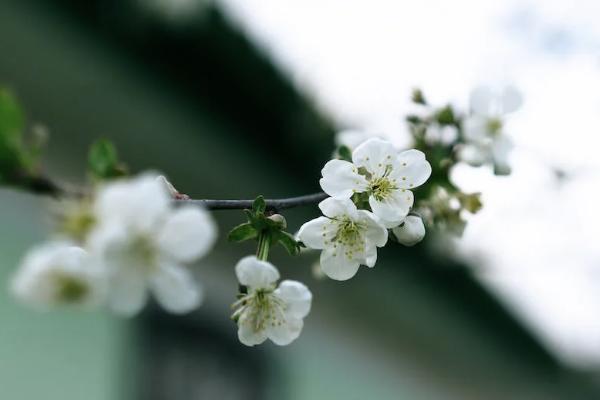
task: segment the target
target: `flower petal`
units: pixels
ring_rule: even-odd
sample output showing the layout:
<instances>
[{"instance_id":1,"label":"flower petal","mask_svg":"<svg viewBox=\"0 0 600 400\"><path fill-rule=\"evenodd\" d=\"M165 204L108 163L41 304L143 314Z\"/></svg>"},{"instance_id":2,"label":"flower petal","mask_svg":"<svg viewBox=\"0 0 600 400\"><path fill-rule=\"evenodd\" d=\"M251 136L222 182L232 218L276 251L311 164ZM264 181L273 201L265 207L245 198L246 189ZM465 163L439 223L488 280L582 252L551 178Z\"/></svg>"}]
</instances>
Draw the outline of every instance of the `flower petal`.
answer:
<instances>
[{"instance_id":1,"label":"flower petal","mask_svg":"<svg viewBox=\"0 0 600 400\"><path fill-rule=\"evenodd\" d=\"M494 140L492 147L492 151L493 157L495 162L501 164L507 164L508 156L510 152L514 146L512 141L507 136L503 135Z\"/></svg>"},{"instance_id":2,"label":"flower petal","mask_svg":"<svg viewBox=\"0 0 600 400\"><path fill-rule=\"evenodd\" d=\"M238 322L238 337L241 343L247 346L252 346L260 344L264 342L267 338L267 332L264 330L255 330L251 319L244 318L243 315Z\"/></svg>"},{"instance_id":3,"label":"flower petal","mask_svg":"<svg viewBox=\"0 0 600 400\"><path fill-rule=\"evenodd\" d=\"M239 261L235 268L237 277L240 284L247 286L254 289L271 287L281 277L278 271L270 262L258 260L256 256L246 256Z\"/></svg>"},{"instance_id":4,"label":"flower petal","mask_svg":"<svg viewBox=\"0 0 600 400\"><path fill-rule=\"evenodd\" d=\"M370 268L374 267L376 263L377 259L377 248L374 243L373 243L369 240L367 240L365 244L364 265L365 265ZM387 234L387 229L386 232Z\"/></svg>"},{"instance_id":5,"label":"flower petal","mask_svg":"<svg viewBox=\"0 0 600 400\"><path fill-rule=\"evenodd\" d=\"M487 86L478 86L471 91L469 102L470 102L470 108L472 112L484 116L490 116L494 115L495 111L495 100L493 92L491 88Z\"/></svg>"},{"instance_id":6,"label":"flower petal","mask_svg":"<svg viewBox=\"0 0 600 400\"><path fill-rule=\"evenodd\" d=\"M278 345L283 346L289 344L299 337L300 334L303 327L303 320L299 318L288 318L285 322L280 325L269 325L267 328L267 332L268 338Z\"/></svg>"},{"instance_id":7,"label":"flower petal","mask_svg":"<svg viewBox=\"0 0 600 400\"><path fill-rule=\"evenodd\" d=\"M470 101L471 110L475 113L483 116L498 117L515 111L521 107L522 103L522 97L520 93L514 86L508 85L509 86L490 88L492 87L482 86L476 88L471 92Z\"/></svg>"},{"instance_id":8,"label":"flower petal","mask_svg":"<svg viewBox=\"0 0 600 400\"><path fill-rule=\"evenodd\" d=\"M320 181L321 188L330 196L338 198L350 198L354 192L361 192L365 190L367 183L364 177L358 174L356 167L351 162L335 159L327 162L322 170L322 177Z\"/></svg>"},{"instance_id":9,"label":"flower petal","mask_svg":"<svg viewBox=\"0 0 600 400\"><path fill-rule=\"evenodd\" d=\"M377 200L374 196L369 196L369 204L373 212L380 220L383 225L387 228L391 228L400 224L404 219L410 210L414 201L414 197L412 191L401 189L393 191L386 199L382 201Z\"/></svg>"},{"instance_id":10,"label":"flower petal","mask_svg":"<svg viewBox=\"0 0 600 400\"><path fill-rule=\"evenodd\" d=\"M511 85L509 85L502 88L499 93L500 101L501 113L505 114L513 112L517 110L522 106L523 100L522 96L518 89Z\"/></svg>"},{"instance_id":11,"label":"flower petal","mask_svg":"<svg viewBox=\"0 0 600 400\"><path fill-rule=\"evenodd\" d=\"M144 306L147 300L146 280L144 276L132 270L123 270L116 273L111 276L109 299L109 306L113 312L125 317L131 317L138 313Z\"/></svg>"},{"instance_id":12,"label":"flower petal","mask_svg":"<svg viewBox=\"0 0 600 400\"><path fill-rule=\"evenodd\" d=\"M394 163L397 154L397 150L390 142L377 138L372 138L363 143L355 149L352 155L353 163L358 167L365 167L373 176L382 176L385 172L387 165Z\"/></svg>"},{"instance_id":13,"label":"flower petal","mask_svg":"<svg viewBox=\"0 0 600 400\"><path fill-rule=\"evenodd\" d=\"M212 217L206 210L188 206L175 210L170 213L158 234L157 241L159 248L170 255L176 260L182 262L191 262L206 254L213 246L217 238L217 230L216 225Z\"/></svg>"},{"instance_id":14,"label":"flower petal","mask_svg":"<svg viewBox=\"0 0 600 400\"><path fill-rule=\"evenodd\" d=\"M310 311L312 299L312 294L308 288L303 284L299 282L290 280L284 280L274 292L275 295L286 302L286 306L285 312L287 316L294 318L304 318Z\"/></svg>"},{"instance_id":15,"label":"flower petal","mask_svg":"<svg viewBox=\"0 0 600 400\"><path fill-rule=\"evenodd\" d=\"M107 184L99 191L95 204L95 213L100 221L115 219L145 230L149 229L169 210L170 198L164 186L157 180L155 175L147 174L130 180L123 180Z\"/></svg>"},{"instance_id":16,"label":"flower petal","mask_svg":"<svg viewBox=\"0 0 600 400\"><path fill-rule=\"evenodd\" d=\"M370 245L372 244L378 247L383 247L387 243L388 237L388 231L378 218L370 212L362 209L359 213L361 214L361 219L366 225L365 237Z\"/></svg>"},{"instance_id":17,"label":"flower petal","mask_svg":"<svg viewBox=\"0 0 600 400\"><path fill-rule=\"evenodd\" d=\"M325 246L325 242L329 236L328 234L334 226L329 218L323 217L319 217L307 222L302 225L297 235L298 240L304 243L308 247L314 249L323 249Z\"/></svg>"},{"instance_id":18,"label":"flower petal","mask_svg":"<svg viewBox=\"0 0 600 400\"><path fill-rule=\"evenodd\" d=\"M323 250L320 257L320 261L323 272L332 279L343 281L352 278L357 272L360 265L360 261L354 258L350 259L345 256L343 248L337 247L339 248L327 248Z\"/></svg>"},{"instance_id":19,"label":"flower petal","mask_svg":"<svg viewBox=\"0 0 600 400\"><path fill-rule=\"evenodd\" d=\"M189 271L181 266L162 263L150 279L150 284L154 295L158 303L166 310L172 313L179 314L187 313L198 307L201 303L202 299L202 292Z\"/></svg>"},{"instance_id":20,"label":"flower petal","mask_svg":"<svg viewBox=\"0 0 600 400\"><path fill-rule=\"evenodd\" d=\"M392 178L396 179L396 183L400 188L409 189L415 188L425 183L430 176L432 171L431 165L426 159L424 153L418 150L412 149L400 153L398 157L398 163L391 174Z\"/></svg>"},{"instance_id":21,"label":"flower petal","mask_svg":"<svg viewBox=\"0 0 600 400\"><path fill-rule=\"evenodd\" d=\"M481 166L486 163L489 159L489 150L485 146L481 146L473 144L466 144L468 145L461 146L457 154L459 159L468 164L472 166L477 167Z\"/></svg>"},{"instance_id":22,"label":"flower petal","mask_svg":"<svg viewBox=\"0 0 600 400\"><path fill-rule=\"evenodd\" d=\"M489 122L488 118L478 115L471 115L464 120L463 124L463 128L464 136L467 141L477 142L485 139L489 137L489 131L488 126Z\"/></svg>"},{"instance_id":23,"label":"flower petal","mask_svg":"<svg viewBox=\"0 0 600 400\"><path fill-rule=\"evenodd\" d=\"M347 215L351 218L355 218L357 210L356 205L349 199L337 199L332 197L324 200L320 202L318 206L322 212L326 217L333 218L344 215Z\"/></svg>"},{"instance_id":24,"label":"flower petal","mask_svg":"<svg viewBox=\"0 0 600 400\"><path fill-rule=\"evenodd\" d=\"M439 143L449 145L455 141L459 137L459 132L456 126L450 125L442 125L435 123L427 127L424 139L428 144L433 145Z\"/></svg>"},{"instance_id":25,"label":"flower petal","mask_svg":"<svg viewBox=\"0 0 600 400\"><path fill-rule=\"evenodd\" d=\"M406 246L412 246L420 242L424 238L425 234L425 227L423 222L421 218L413 215L408 215L405 220L403 224L393 229L393 232L399 243L400 243Z\"/></svg>"}]
</instances>

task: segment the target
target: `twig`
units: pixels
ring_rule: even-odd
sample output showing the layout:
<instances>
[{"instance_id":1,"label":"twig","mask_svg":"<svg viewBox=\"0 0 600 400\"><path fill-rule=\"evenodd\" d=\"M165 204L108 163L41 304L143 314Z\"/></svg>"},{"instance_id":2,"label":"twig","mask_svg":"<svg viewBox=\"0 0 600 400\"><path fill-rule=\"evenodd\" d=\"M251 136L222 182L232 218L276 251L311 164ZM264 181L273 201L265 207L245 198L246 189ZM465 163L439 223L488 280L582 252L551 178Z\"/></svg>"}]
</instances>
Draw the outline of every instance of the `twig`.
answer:
<instances>
[{"instance_id":1,"label":"twig","mask_svg":"<svg viewBox=\"0 0 600 400\"><path fill-rule=\"evenodd\" d=\"M289 198L275 199L265 199L267 210L275 211L313 204L317 204L328 197L327 193L321 192L302 196ZM251 209L254 200L219 200L207 199L195 200L191 199L187 200L176 200L177 203L199 205L211 210L222 210L245 209Z\"/></svg>"},{"instance_id":2,"label":"twig","mask_svg":"<svg viewBox=\"0 0 600 400\"><path fill-rule=\"evenodd\" d=\"M70 197L80 197L84 196L84 192L64 185L58 185L53 181L45 177L38 177L32 178L28 177L25 185L32 193L49 195L55 197L67 196ZM245 200L191 199L186 196L182 196L173 200L179 204L191 204L201 206L211 210L227 210L250 209L254 201L253 199ZM275 199L265 199L267 210L276 212L280 210L315 204L317 204L329 196L323 192L289 198Z\"/></svg>"}]
</instances>

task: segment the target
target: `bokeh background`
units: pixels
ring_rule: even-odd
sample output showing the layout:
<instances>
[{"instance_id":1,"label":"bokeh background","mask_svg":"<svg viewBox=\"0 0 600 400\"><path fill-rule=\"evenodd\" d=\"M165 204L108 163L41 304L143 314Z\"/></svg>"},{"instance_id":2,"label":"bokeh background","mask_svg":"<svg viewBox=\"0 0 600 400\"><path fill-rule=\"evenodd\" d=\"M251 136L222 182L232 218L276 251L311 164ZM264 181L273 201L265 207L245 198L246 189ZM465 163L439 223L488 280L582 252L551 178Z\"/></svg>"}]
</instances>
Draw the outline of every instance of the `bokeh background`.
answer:
<instances>
[{"instance_id":1,"label":"bokeh background","mask_svg":"<svg viewBox=\"0 0 600 400\"><path fill-rule=\"evenodd\" d=\"M378 266L345 283L312 278L313 253L293 260L278 250L272 256L284 276L307 282L316 297L302 336L292 346L247 348L238 342L229 307L237 289L232 267L239 258L254 251L251 244L233 246L221 239L212 255L194 268L208 295L204 307L187 317L172 317L151 306L138 319L122 320L103 312L87 314L70 311L35 313L13 302L6 285L26 249L45 238L53 225L49 200L0 188L0 379L1 397L12 400L207 399L416 399L600 399L600 232L599 221L600 69L600 4L595 1L421 1L417 2L313 0L295 1L255 0L1 0L0 5L0 84L13 90L25 106L30 122L47 125L52 136L44 164L52 175L73 183L83 183L88 144L100 135L112 139L134 172L151 168L166 173L180 190L198 198L284 197L317 191L320 168L332 153L334 132L343 128L366 128L401 144L409 140L402 116L409 111L410 89L420 87L435 105L450 101L466 108L470 88L481 83L513 83L522 90L526 105L510 119L509 134L516 143L511 177L495 177L488 169L456 168L453 179L467 191L483 191L484 210L470 220L464 237L445 250L429 241L410 249L392 246L381 251ZM286 213L290 227L297 227L318 211L311 207ZM222 233L242 219L240 212L216 212Z\"/></svg>"}]
</instances>

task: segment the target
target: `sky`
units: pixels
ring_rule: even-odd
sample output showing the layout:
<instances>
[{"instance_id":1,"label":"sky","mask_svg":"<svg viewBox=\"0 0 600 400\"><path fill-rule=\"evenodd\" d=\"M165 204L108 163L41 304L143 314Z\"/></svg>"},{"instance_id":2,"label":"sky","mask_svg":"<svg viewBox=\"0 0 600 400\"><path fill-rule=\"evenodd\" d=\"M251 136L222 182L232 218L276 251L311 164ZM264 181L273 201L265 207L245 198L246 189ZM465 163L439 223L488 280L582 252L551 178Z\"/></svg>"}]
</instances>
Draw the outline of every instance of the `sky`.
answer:
<instances>
[{"instance_id":1,"label":"sky","mask_svg":"<svg viewBox=\"0 0 600 400\"><path fill-rule=\"evenodd\" d=\"M484 211L471 218L464 236L457 244L463 257L482 264L476 275L559 359L578 368L600 367L600 247L597 242L600 237L600 160L598 156L600 141L600 29L594 17L600 14L600 2L592 0L466 1L423 0L415 3L378 0L218 0L233 20L289 75L297 87L342 127L365 129L388 137L399 145L407 145L408 135L402 118L410 109L408 99L411 88L421 87L433 105L450 102L466 108L470 89L481 84L513 84L521 90L526 100L521 110L508 118L507 132L517 146L511 157L513 175L496 178L488 168L457 167L452 178L466 191L483 191ZM174 3L187 6L195 0L178 0Z\"/></svg>"}]
</instances>

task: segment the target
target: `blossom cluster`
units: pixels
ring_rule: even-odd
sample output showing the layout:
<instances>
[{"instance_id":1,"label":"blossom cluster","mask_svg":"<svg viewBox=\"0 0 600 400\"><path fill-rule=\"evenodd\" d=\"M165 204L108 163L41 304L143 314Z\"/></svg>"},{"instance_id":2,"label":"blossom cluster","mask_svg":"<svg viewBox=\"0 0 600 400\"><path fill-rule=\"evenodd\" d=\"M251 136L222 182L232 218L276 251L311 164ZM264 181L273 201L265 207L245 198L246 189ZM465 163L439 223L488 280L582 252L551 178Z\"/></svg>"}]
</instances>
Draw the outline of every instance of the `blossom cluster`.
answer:
<instances>
[{"instance_id":1,"label":"blossom cluster","mask_svg":"<svg viewBox=\"0 0 600 400\"><path fill-rule=\"evenodd\" d=\"M464 193L451 179L452 168L462 162L474 167L491 166L497 176L510 174L509 154L513 146L505 131L509 114L517 111L523 102L520 94L513 86L495 87L480 86L471 91L469 102L469 110L465 112L452 105L437 107L429 104L421 90L414 90L412 98L414 111L406 117L413 147L424 154L432 167L432 176L423 189L423 195L415 202L414 211L421 216L427 225L442 231L460 235L465 227L464 212L477 213L482 206L479 193ZM339 147L338 153L342 154L348 149L355 149L374 135L369 132L356 130L346 130L338 133L336 137L336 143Z\"/></svg>"},{"instance_id":2,"label":"blossom cluster","mask_svg":"<svg viewBox=\"0 0 600 400\"><path fill-rule=\"evenodd\" d=\"M428 225L444 232L448 232L460 236L466 226L465 213L477 213L482 207L479 193L464 193L451 179L452 168L462 162L474 167L491 166L496 175L510 175L509 155L513 145L505 130L509 114L515 112L522 104L521 94L512 86L495 87L481 86L472 90L469 101L469 110L465 112L452 105L436 107L429 104L421 91L414 91L413 96L416 112L408 116L407 120L415 148L422 150L427 155L433 166L435 179L431 180L427 193L415 207L424 218Z\"/></svg>"},{"instance_id":3,"label":"blossom cluster","mask_svg":"<svg viewBox=\"0 0 600 400\"><path fill-rule=\"evenodd\" d=\"M388 229L392 230L398 241L407 245L412 245L421 240L425 234L423 223L418 216L409 215L414 202L414 196L412 190L423 184L431 174L431 166L421 151L417 150L398 151L390 142L375 138L371 138L361 144L352 152L350 160L335 159L328 162L322 170L321 187L330 197L322 201L319 206L323 216L303 224L298 233L298 239L309 248L321 250L320 262L323 272L332 279L345 280L352 278L357 272L360 265L374 266L377 259L377 248L385 246L388 240Z\"/></svg>"},{"instance_id":4,"label":"blossom cluster","mask_svg":"<svg viewBox=\"0 0 600 400\"><path fill-rule=\"evenodd\" d=\"M26 256L13 281L13 291L20 300L39 308L67 305L86 307L106 305L115 313L125 316L135 315L143 308L150 292L162 307L173 313L185 313L197 307L202 299L202 294L186 265L204 256L212 248L217 236L216 226L209 213L201 208L188 206L174 207L169 193L161 178L151 175L143 175L134 179L117 181L101 185L94 197L84 199L67 208L62 218L62 229L57 238L30 251Z\"/></svg>"}]
</instances>

